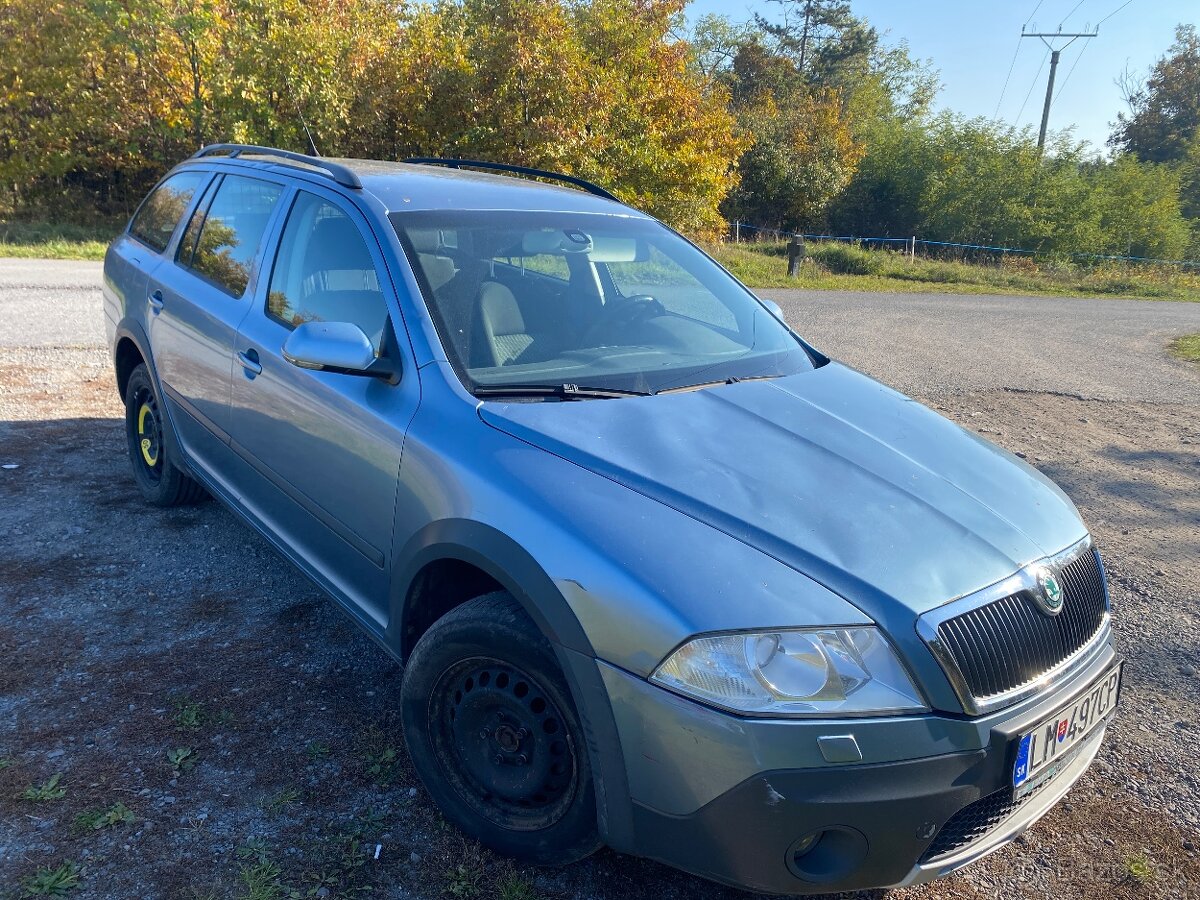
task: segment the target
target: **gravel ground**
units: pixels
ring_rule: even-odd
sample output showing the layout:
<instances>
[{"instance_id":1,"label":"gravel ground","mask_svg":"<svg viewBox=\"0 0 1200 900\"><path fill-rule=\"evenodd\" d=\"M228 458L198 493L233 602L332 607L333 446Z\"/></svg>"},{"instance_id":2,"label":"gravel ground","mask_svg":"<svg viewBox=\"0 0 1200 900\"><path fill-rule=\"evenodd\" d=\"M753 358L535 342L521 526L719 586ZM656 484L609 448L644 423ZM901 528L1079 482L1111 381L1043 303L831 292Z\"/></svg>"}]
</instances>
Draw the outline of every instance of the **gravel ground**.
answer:
<instances>
[{"instance_id":1,"label":"gravel ground","mask_svg":"<svg viewBox=\"0 0 1200 900\"><path fill-rule=\"evenodd\" d=\"M130 480L113 380L102 347L96 264L0 260L0 466L0 501L0 899L25 896L22 880L70 861L79 866L78 885L66 895L82 898L190 898L324 896L531 898L733 898L744 896L654 864L605 851L567 870L543 871L514 866L457 835L433 809L408 764L395 716L399 671L262 541L212 501L186 510L160 511L142 506ZM937 296L822 295L772 291L791 319L821 348L916 397L1032 462L1068 490L1096 535L1109 567L1118 644L1128 662L1122 708L1096 764L1061 805L1018 842L940 883L891 893L895 898L1200 897L1200 506L1200 370L1168 359L1163 348L1172 336L1200 329L1200 304ZM45 800L20 798L58 775ZM114 809L111 826L88 814Z\"/></svg>"}]
</instances>

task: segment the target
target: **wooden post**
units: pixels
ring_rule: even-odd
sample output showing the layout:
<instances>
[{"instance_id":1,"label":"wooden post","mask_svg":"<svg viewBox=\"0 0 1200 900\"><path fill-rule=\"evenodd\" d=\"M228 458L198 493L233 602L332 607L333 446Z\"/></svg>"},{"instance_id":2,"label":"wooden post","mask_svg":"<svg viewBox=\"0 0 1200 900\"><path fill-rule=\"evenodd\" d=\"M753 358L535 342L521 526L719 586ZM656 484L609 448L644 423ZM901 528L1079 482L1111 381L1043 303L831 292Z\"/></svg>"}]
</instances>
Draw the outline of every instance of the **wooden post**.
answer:
<instances>
[{"instance_id":1,"label":"wooden post","mask_svg":"<svg viewBox=\"0 0 1200 900\"><path fill-rule=\"evenodd\" d=\"M910 240L910 262L915 262L915 243L916 241L915 236L912 236Z\"/></svg>"},{"instance_id":2,"label":"wooden post","mask_svg":"<svg viewBox=\"0 0 1200 900\"><path fill-rule=\"evenodd\" d=\"M735 244L740 242L740 222L735 220L734 225L734 238Z\"/></svg>"},{"instance_id":3,"label":"wooden post","mask_svg":"<svg viewBox=\"0 0 1200 900\"><path fill-rule=\"evenodd\" d=\"M802 263L806 255L806 249L803 238L798 235L793 235L788 245L788 276L794 278L799 276Z\"/></svg>"}]
</instances>

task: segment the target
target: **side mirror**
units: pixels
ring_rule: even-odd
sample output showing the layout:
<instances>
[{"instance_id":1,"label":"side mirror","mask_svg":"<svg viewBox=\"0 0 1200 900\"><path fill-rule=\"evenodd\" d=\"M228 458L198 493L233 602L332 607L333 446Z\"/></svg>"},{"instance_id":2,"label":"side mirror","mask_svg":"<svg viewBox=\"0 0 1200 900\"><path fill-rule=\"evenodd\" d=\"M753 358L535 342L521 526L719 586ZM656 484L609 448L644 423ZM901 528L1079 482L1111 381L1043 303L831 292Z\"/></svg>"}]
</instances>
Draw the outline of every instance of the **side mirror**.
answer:
<instances>
[{"instance_id":1,"label":"side mirror","mask_svg":"<svg viewBox=\"0 0 1200 900\"><path fill-rule=\"evenodd\" d=\"M384 378L396 381L396 371L389 361L376 356L371 342L361 328L354 324L343 322L307 322L296 327L283 344L282 354L288 362L300 368L345 374Z\"/></svg>"},{"instance_id":2,"label":"side mirror","mask_svg":"<svg viewBox=\"0 0 1200 900\"><path fill-rule=\"evenodd\" d=\"M782 309L779 304L772 300L766 298L758 297L760 303L779 320L786 323L785 317Z\"/></svg>"}]
</instances>

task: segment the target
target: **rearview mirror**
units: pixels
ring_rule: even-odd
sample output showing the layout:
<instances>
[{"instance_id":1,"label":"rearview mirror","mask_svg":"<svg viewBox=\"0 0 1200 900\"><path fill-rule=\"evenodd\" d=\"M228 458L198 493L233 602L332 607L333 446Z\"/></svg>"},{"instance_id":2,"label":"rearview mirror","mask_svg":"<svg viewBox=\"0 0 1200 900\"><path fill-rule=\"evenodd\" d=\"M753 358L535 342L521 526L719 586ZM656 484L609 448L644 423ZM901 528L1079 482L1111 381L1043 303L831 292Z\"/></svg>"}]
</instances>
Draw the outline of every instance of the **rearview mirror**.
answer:
<instances>
[{"instance_id":1,"label":"rearview mirror","mask_svg":"<svg viewBox=\"0 0 1200 900\"><path fill-rule=\"evenodd\" d=\"M388 361L376 356L373 345L362 329L353 323L341 322L307 322L296 327L283 344L282 353L287 362L300 368L345 374L387 378L395 381L395 370Z\"/></svg>"}]
</instances>

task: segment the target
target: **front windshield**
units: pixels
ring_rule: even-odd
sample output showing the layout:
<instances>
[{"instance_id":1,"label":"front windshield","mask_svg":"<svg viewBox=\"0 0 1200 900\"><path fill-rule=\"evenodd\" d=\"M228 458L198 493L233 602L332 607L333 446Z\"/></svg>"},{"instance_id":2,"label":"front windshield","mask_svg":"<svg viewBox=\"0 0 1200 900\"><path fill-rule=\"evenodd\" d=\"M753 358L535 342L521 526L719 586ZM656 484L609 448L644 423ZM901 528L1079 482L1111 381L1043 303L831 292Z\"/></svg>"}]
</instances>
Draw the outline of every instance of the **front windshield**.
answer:
<instances>
[{"instance_id":1,"label":"front windshield","mask_svg":"<svg viewBox=\"0 0 1200 900\"><path fill-rule=\"evenodd\" d=\"M483 395L562 389L578 395L599 391L649 393L742 379L787 375L814 368L802 344L727 273L681 237L654 221L617 215L444 210L392 214L390 218L411 261L451 362L470 390Z\"/></svg>"}]
</instances>

